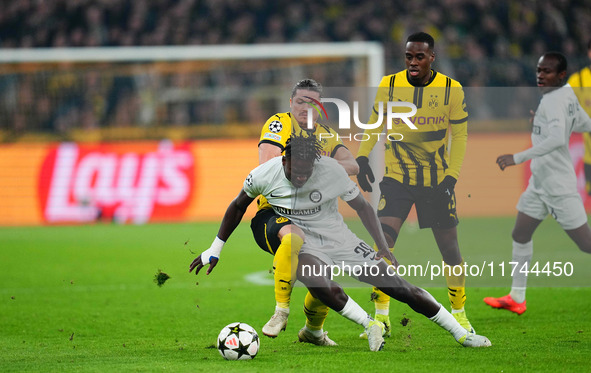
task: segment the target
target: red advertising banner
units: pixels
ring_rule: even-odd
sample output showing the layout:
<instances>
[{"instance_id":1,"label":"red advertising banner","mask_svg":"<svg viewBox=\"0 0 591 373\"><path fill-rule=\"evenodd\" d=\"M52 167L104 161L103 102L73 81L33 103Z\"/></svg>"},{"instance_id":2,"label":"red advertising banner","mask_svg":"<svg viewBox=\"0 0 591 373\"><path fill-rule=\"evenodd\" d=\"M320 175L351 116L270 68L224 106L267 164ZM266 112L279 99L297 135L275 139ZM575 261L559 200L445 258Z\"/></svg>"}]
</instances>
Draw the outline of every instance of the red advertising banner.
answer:
<instances>
[{"instance_id":1,"label":"red advertising banner","mask_svg":"<svg viewBox=\"0 0 591 373\"><path fill-rule=\"evenodd\" d=\"M257 139L242 140L213 140L191 141L174 143L168 140L158 141L108 143L91 144L87 143L27 144L0 145L0 225L24 225L88 223L97 221L140 224L146 222L220 220L229 204L238 193L246 176L258 163ZM254 203L247 212L247 217L252 216L257 209Z\"/></svg>"},{"instance_id":2,"label":"red advertising banner","mask_svg":"<svg viewBox=\"0 0 591 373\"><path fill-rule=\"evenodd\" d=\"M156 141L109 143L8 144L0 146L0 225L78 224L98 221L141 224L147 222L182 221L219 221L231 201L238 193L246 176L258 163L257 139L237 140L204 140L180 142ZM529 165L521 165L500 171L494 161L499 154L520 152L530 146L530 135L525 133L501 134L470 134L466 156L456 190L460 217L479 216L507 216L516 214L515 205L529 178ZM573 133L570 146L571 153L579 181L579 189L587 209L591 209L591 197L586 195L582 161L583 151L582 136ZM344 216L354 216L354 211L342 203ZM245 220L254 215L256 208L254 202L246 213ZM355 155L355 144L347 144Z\"/></svg>"},{"instance_id":3,"label":"red advertising banner","mask_svg":"<svg viewBox=\"0 0 591 373\"><path fill-rule=\"evenodd\" d=\"M41 167L38 188L38 193L43 220L48 223L88 222L98 220L111 220L121 223L143 223L151 221L182 219L194 192L194 173L195 163L189 143L175 145L169 141L162 141L158 143L85 145L73 143L61 143L49 148Z\"/></svg>"}]
</instances>

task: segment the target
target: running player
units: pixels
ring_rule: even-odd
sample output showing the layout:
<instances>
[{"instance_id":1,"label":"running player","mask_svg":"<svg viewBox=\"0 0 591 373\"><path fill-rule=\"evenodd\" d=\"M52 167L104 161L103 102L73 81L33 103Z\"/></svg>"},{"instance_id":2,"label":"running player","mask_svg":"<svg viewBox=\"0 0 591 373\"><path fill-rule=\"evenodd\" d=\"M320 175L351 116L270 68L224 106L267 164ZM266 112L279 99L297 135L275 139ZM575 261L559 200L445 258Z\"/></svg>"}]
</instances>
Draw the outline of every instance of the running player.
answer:
<instances>
[{"instance_id":1,"label":"running player","mask_svg":"<svg viewBox=\"0 0 591 373\"><path fill-rule=\"evenodd\" d=\"M510 294L499 298L490 297L484 298L484 302L495 308L505 309L520 315L526 311L526 300L527 270L533 254L533 233L548 214L552 215L581 250L591 254L591 230L587 223L587 217L582 200L577 191L577 179L568 147L571 133L591 131L591 118L580 106L577 98L569 84L564 84L567 70L567 59L559 52L547 52L538 60L536 76L538 86L543 94L533 120L532 135L532 147L519 153L500 155L496 161L501 170L531 159L531 175L527 189L521 196L517 205L518 212L512 235L513 242L512 261L517 263L513 276Z\"/></svg>"}]
</instances>

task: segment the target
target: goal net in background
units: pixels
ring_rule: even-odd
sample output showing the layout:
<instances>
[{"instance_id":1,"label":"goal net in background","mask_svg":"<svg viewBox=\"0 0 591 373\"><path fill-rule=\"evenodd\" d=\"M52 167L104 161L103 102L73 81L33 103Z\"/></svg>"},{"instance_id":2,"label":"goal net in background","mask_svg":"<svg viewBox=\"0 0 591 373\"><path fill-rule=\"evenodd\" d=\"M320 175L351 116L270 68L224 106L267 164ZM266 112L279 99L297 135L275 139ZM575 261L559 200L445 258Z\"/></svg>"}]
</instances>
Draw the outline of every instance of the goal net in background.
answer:
<instances>
[{"instance_id":1,"label":"goal net in background","mask_svg":"<svg viewBox=\"0 0 591 373\"><path fill-rule=\"evenodd\" d=\"M279 45L91 48L4 49L0 55L0 225L83 223L98 221L135 222L219 220L225 211L224 201L231 200L247 174L257 163L256 144L263 124L273 113L289 111L289 95L295 83L303 78L314 78L325 86L365 87L377 84L384 72L383 48L377 43L355 42L351 43L316 43Z\"/></svg>"},{"instance_id":2,"label":"goal net in background","mask_svg":"<svg viewBox=\"0 0 591 373\"><path fill-rule=\"evenodd\" d=\"M2 142L37 140L101 140L163 138L244 137L258 134L261 125L272 113L289 110L289 94L295 82L308 77L314 78L324 85L368 87L377 85L384 72L384 56L381 44L370 42L314 43L301 44L152 47L26 49L4 50L0 57L0 126Z\"/></svg>"}]
</instances>

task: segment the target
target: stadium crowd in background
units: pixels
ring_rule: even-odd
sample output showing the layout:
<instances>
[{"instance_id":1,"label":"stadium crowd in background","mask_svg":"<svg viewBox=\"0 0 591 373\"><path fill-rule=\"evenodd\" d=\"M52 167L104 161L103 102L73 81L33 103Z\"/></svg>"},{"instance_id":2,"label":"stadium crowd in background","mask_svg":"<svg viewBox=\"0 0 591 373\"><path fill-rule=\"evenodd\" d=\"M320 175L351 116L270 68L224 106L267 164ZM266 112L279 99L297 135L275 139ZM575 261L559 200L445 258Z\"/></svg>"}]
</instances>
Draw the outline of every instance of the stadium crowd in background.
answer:
<instances>
[{"instance_id":1,"label":"stadium crowd in background","mask_svg":"<svg viewBox=\"0 0 591 373\"><path fill-rule=\"evenodd\" d=\"M43 1L16 0L0 4L0 48L111 46L137 46L318 42L362 40L381 42L386 47L386 61L400 61L399 47L409 33L425 30L441 41L440 56L461 61L454 74L468 86L518 86L534 82L528 73L529 60L533 61L545 50L559 50L569 57L580 57L588 39L588 26L591 22L591 11L584 0L540 1L525 1L447 0L438 2L416 1L411 2L399 1L358 2L353 0L337 1L332 0L318 1L279 2L223 0L209 1L187 0L127 0L123 1L103 0L47 0Z\"/></svg>"},{"instance_id":2,"label":"stadium crowd in background","mask_svg":"<svg viewBox=\"0 0 591 373\"><path fill-rule=\"evenodd\" d=\"M258 0L133 0L67 0L16 0L0 3L0 48L44 48L67 47L191 45L212 45L309 42L378 41L385 47L386 71L403 69L400 47L407 35L422 29L438 39L438 69L462 82L464 87L516 87L533 86L535 82L529 68L544 50L559 50L572 61L573 71L585 65L584 52L589 37L587 25L591 24L591 11L584 0L528 1L445 0L438 2L416 1L412 2L394 1L359 2L353 0L289 1L269 2ZM73 128L89 129L103 127L238 123L264 121L264 113L278 109L264 99L251 98L241 104L236 97L226 98L225 102L197 101L163 102L157 94L159 87L151 89L155 83L148 71L142 76L85 73L32 76L3 71L0 75L0 129L9 129L18 134L31 129L66 133ZM218 86L254 87L261 84L259 74L208 73L200 75L177 71L168 78L170 87L184 89ZM353 81L339 70L315 75L305 71L301 76L312 76L330 86L347 86ZM281 79L281 72L273 72L271 86ZM289 86L294 77L287 77Z\"/></svg>"}]
</instances>

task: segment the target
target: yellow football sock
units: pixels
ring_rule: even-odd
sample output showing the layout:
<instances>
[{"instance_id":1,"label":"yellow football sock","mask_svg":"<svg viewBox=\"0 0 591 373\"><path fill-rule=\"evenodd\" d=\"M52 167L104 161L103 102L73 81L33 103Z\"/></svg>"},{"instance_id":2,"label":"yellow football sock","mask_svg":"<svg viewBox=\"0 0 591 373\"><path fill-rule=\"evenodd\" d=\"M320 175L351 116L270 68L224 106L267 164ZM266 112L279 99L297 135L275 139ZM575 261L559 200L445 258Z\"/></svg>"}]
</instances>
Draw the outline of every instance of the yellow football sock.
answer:
<instances>
[{"instance_id":1,"label":"yellow football sock","mask_svg":"<svg viewBox=\"0 0 591 373\"><path fill-rule=\"evenodd\" d=\"M454 266L450 266L444 263L444 271L446 279L448 290L448 296L451 304L452 310L463 310L465 303L466 299L465 290L465 280L464 263L463 261L458 265Z\"/></svg>"},{"instance_id":2,"label":"yellow football sock","mask_svg":"<svg viewBox=\"0 0 591 373\"><path fill-rule=\"evenodd\" d=\"M284 235L274 257L274 266L275 296L277 307L285 308L289 308L290 298L292 290L293 281L297 267L297 258L303 242L302 238L296 234L290 234Z\"/></svg>"},{"instance_id":3,"label":"yellow football sock","mask_svg":"<svg viewBox=\"0 0 591 373\"><path fill-rule=\"evenodd\" d=\"M377 288L373 286L373 293L371 294L371 298L375 305L376 313L388 315L390 302L390 297Z\"/></svg>"},{"instance_id":4,"label":"yellow football sock","mask_svg":"<svg viewBox=\"0 0 591 373\"><path fill-rule=\"evenodd\" d=\"M374 303L376 311L376 314L381 314L388 315L389 313L390 297L377 288L373 286L373 291L371 295L371 299ZM392 263L386 258L383 259L389 264ZM377 245L374 244L374 249L377 253ZM390 251L393 251L393 248L390 248Z\"/></svg>"},{"instance_id":5,"label":"yellow football sock","mask_svg":"<svg viewBox=\"0 0 591 373\"><path fill-rule=\"evenodd\" d=\"M319 300L312 296L310 292L308 292L305 297L304 306L304 311L306 318L306 327L311 330L321 330L329 311L329 307L325 305Z\"/></svg>"}]
</instances>

